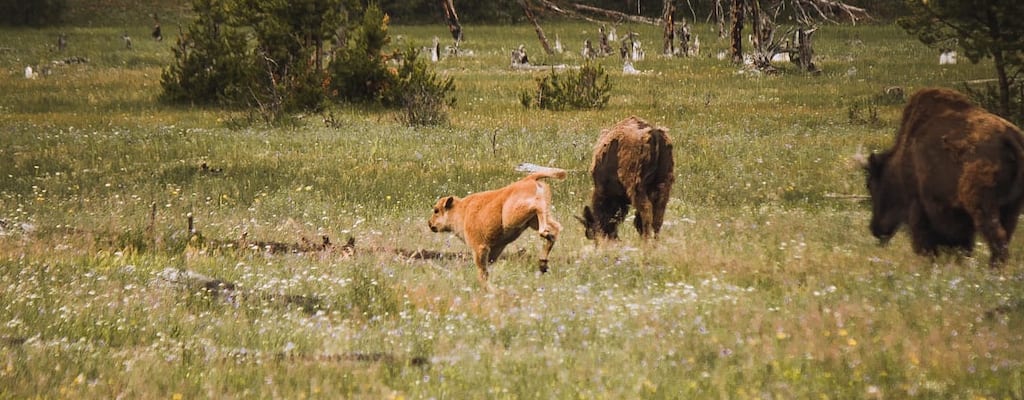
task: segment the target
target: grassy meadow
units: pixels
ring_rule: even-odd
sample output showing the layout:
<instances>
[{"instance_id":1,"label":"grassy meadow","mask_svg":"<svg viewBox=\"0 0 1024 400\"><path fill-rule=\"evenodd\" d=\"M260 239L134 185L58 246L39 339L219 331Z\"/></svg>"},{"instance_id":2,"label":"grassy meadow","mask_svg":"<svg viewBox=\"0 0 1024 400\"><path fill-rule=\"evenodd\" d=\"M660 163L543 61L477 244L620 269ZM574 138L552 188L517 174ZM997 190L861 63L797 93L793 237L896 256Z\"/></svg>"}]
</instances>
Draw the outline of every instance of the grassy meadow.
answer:
<instances>
[{"instance_id":1,"label":"grassy meadow","mask_svg":"<svg viewBox=\"0 0 1024 400\"><path fill-rule=\"evenodd\" d=\"M701 40L700 57L668 59L656 55L660 41L657 27L618 25L617 32L639 31L649 56L635 65L643 75L623 76L618 56L601 59L615 88L604 110L556 112L522 108L518 94L546 72L512 71L508 66L510 49L524 43L534 63L579 65L583 38L596 38L597 26L576 22L545 23L546 35L565 44L566 54L544 56L531 26L466 26L464 48L473 54L439 61L435 71L455 79L457 102L448 127L408 128L391 112L354 107L333 107L324 115L301 115L293 126L276 128L247 124L245 112L170 106L158 103L160 71L170 61L175 29L164 23L165 42L150 41L146 19L135 30L119 22L0 32L0 398L434 398L997 399L1024 399L1024 241L1012 241L1010 264L998 272L987 269L988 250L981 244L973 257L921 258L912 253L905 233L881 248L869 234L863 175L848 160L858 150L889 146L903 102L881 96L887 86L917 89L991 77L989 63L938 66L937 55L895 26L822 26L814 38L819 75L806 75L785 64L778 75L757 75L714 56L727 47L706 24L694 27ZM574 220L589 197L588 167L591 148L600 131L631 114L669 128L675 142L676 184L660 239L644 244L627 223L620 242L595 247ZM550 273L535 272L540 239L525 233L491 269L495 293L481 292L468 257L410 257L410 251L467 254L469 250L453 236L431 233L425 223L436 198L500 187L522 176L512 169L521 161L570 169L568 179L553 183L555 217L566 227L552 252ZM427 46L435 35L447 41L445 26L392 26L393 46ZM236 284L235 291L212 293L172 280L175 271L189 271ZM338 248L349 236L356 240L352 257L340 251L272 251L275 245L317 242L326 234ZM31 81L22 76L25 65L50 66L50 74ZM52 49L59 32L69 34L65 52ZM52 65L71 56L86 57L88 64ZM255 249L235 244L242 236L263 244ZM135 46L125 50L120 36L127 31ZM197 236L188 234L187 215L193 215Z\"/></svg>"}]
</instances>

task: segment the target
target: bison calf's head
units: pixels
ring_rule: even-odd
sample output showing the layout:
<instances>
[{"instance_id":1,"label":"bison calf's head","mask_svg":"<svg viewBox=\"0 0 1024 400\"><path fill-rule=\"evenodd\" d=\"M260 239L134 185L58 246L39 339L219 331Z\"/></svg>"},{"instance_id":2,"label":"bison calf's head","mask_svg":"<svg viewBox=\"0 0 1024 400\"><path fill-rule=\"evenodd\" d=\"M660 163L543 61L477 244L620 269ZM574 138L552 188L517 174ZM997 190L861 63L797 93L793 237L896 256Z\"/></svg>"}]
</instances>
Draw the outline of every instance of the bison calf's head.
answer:
<instances>
[{"instance_id":1,"label":"bison calf's head","mask_svg":"<svg viewBox=\"0 0 1024 400\"><path fill-rule=\"evenodd\" d=\"M870 224L872 235L879 239L881 245L887 244L902 223L906 220L907 208L904 192L905 188L898 184L893 177L895 172L887 165L891 157L891 153L885 152L877 154L871 154L867 159L862 161L862 165L865 171L867 188L870 195L872 206L872 216Z\"/></svg>"},{"instance_id":2,"label":"bison calf's head","mask_svg":"<svg viewBox=\"0 0 1024 400\"><path fill-rule=\"evenodd\" d=\"M449 211L454 207L456 199L452 196L440 198L433 208L433 212L431 217L428 222L431 231L436 232L448 232L452 230L451 222L449 220Z\"/></svg>"}]
</instances>

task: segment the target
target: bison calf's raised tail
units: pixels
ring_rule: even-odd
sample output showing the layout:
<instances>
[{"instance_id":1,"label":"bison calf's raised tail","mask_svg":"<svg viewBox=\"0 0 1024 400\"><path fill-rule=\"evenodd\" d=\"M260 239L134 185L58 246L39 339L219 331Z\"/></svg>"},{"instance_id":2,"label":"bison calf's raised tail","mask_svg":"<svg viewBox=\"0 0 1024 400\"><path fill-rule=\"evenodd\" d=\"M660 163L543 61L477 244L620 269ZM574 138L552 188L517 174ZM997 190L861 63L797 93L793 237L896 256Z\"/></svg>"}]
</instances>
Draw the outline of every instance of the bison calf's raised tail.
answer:
<instances>
[{"instance_id":1,"label":"bison calf's raised tail","mask_svg":"<svg viewBox=\"0 0 1024 400\"><path fill-rule=\"evenodd\" d=\"M634 225L641 237L647 238L655 236L660 232L674 179L674 164L671 141L666 128L656 127L637 117L629 117L608 130L603 130L594 149L590 172L594 185L590 205L584 208L582 218L578 218L584 225L587 239L617 239L617 227L625 218L631 206L635 209Z\"/></svg>"},{"instance_id":2,"label":"bison calf's raised tail","mask_svg":"<svg viewBox=\"0 0 1024 400\"><path fill-rule=\"evenodd\" d=\"M522 179L503 188L473 194L462 198L451 196L440 198L433 208L433 213L428 223L432 232L451 232L464 241L472 250L481 285L488 289L488 265L494 262L508 244L515 240L528 228L536 230L544 241L539 260L539 269L543 273L548 271L548 257L562 227L553 217L550 210L551 188L542 180L550 178L561 179L566 178L566 171L555 168L545 168L527 176Z\"/></svg>"},{"instance_id":3,"label":"bison calf's raised tail","mask_svg":"<svg viewBox=\"0 0 1024 400\"><path fill-rule=\"evenodd\" d=\"M892 148L863 160L872 206L870 231L884 243L904 224L908 226L914 252L925 255L936 255L940 249L949 248L970 254L973 249L975 232L980 233L991 251L990 265L995 268L1005 263L1009 255L1008 247L1024 202L1024 140L1019 129L1011 123L974 105L961 93L949 89L933 88L919 91L912 96L903 112L901 125Z\"/></svg>"}]
</instances>

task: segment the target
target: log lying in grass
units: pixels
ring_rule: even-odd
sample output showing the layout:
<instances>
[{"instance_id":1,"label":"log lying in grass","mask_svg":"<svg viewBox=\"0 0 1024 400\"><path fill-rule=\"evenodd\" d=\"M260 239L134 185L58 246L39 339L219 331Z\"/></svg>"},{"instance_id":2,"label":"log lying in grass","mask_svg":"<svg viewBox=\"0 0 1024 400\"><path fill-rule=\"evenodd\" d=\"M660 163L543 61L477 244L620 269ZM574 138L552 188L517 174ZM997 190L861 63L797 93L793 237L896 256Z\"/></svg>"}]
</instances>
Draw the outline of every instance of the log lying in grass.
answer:
<instances>
[{"instance_id":1,"label":"log lying in grass","mask_svg":"<svg viewBox=\"0 0 1024 400\"><path fill-rule=\"evenodd\" d=\"M236 284L211 277L194 271L174 268L166 268L156 276L162 280L173 285L180 287L194 293L199 292L205 292L216 296L234 294L237 288Z\"/></svg>"},{"instance_id":2,"label":"log lying in grass","mask_svg":"<svg viewBox=\"0 0 1024 400\"><path fill-rule=\"evenodd\" d=\"M17 347L23 345L28 339L27 337L17 336L2 336L0 339L0 347Z\"/></svg>"},{"instance_id":3,"label":"log lying in grass","mask_svg":"<svg viewBox=\"0 0 1024 400\"><path fill-rule=\"evenodd\" d=\"M305 237L300 238L300 242L295 243L271 241L250 240L247 232L243 232L241 237L237 240L206 240L196 228L193 216L190 212L187 216L187 230L191 242L210 248L232 248L257 250L275 254L282 253L300 253L334 251L346 257L350 257L354 254L355 242L354 237L349 237L345 244L340 246L334 246L328 235L322 235L318 243Z\"/></svg>"},{"instance_id":4,"label":"log lying in grass","mask_svg":"<svg viewBox=\"0 0 1024 400\"><path fill-rule=\"evenodd\" d=\"M410 357L407 361L391 353L375 352L347 352L349 353L318 355L308 355L289 353L278 353L275 357L275 361L287 361L292 362L299 361L324 363L325 362L342 362L351 361L373 363L382 363L396 365L427 366L431 361L425 357L421 356Z\"/></svg>"},{"instance_id":5,"label":"log lying in grass","mask_svg":"<svg viewBox=\"0 0 1024 400\"><path fill-rule=\"evenodd\" d=\"M870 200L870 196L867 195L851 194L825 193L824 198L857 201L866 201Z\"/></svg>"},{"instance_id":6,"label":"log lying in grass","mask_svg":"<svg viewBox=\"0 0 1024 400\"><path fill-rule=\"evenodd\" d=\"M313 313L323 308L323 301L316 296L269 293L255 290L243 291L236 283L208 276L194 271L168 267L156 275L162 281L190 293L201 294L223 299L232 303L249 300L256 300L288 306L296 306L309 313Z\"/></svg>"}]
</instances>

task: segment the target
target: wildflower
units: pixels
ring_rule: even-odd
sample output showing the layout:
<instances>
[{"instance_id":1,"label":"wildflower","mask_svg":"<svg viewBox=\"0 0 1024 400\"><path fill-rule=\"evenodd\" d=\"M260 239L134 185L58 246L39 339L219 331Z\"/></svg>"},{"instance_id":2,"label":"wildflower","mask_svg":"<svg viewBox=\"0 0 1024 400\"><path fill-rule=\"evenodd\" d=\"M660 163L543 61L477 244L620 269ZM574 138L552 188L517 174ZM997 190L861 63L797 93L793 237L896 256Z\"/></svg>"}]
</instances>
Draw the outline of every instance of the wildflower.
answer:
<instances>
[{"instance_id":1,"label":"wildflower","mask_svg":"<svg viewBox=\"0 0 1024 400\"><path fill-rule=\"evenodd\" d=\"M657 385L652 382L648 379L645 378L642 384L645 390L649 392L650 393L656 393L657 391Z\"/></svg>"}]
</instances>

